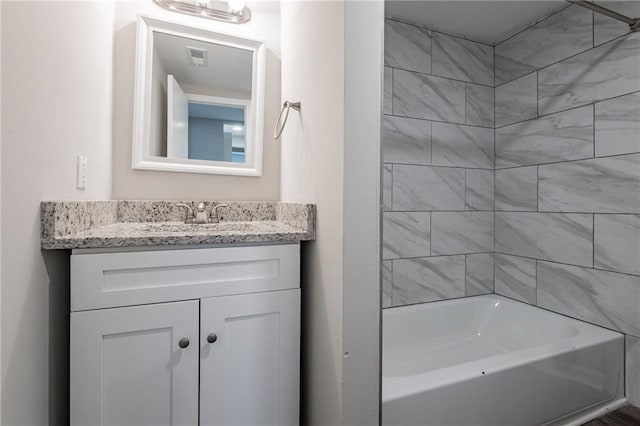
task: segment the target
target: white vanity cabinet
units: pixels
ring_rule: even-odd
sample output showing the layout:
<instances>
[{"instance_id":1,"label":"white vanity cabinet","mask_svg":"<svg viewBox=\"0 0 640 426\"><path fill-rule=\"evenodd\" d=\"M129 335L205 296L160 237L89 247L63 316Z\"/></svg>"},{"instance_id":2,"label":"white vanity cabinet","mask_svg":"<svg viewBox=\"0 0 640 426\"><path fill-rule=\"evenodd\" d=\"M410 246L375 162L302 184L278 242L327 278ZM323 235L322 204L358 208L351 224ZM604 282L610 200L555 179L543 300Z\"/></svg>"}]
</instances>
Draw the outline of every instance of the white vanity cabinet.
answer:
<instances>
[{"instance_id":1,"label":"white vanity cabinet","mask_svg":"<svg viewBox=\"0 0 640 426\"><path fill-rule=\"evenodd\" d=\"M298 425L299 411L300 291L299 286L299 244L119 252L75 250L71 258L71 424L76 425Z\"/></svg>"}]
</instances>

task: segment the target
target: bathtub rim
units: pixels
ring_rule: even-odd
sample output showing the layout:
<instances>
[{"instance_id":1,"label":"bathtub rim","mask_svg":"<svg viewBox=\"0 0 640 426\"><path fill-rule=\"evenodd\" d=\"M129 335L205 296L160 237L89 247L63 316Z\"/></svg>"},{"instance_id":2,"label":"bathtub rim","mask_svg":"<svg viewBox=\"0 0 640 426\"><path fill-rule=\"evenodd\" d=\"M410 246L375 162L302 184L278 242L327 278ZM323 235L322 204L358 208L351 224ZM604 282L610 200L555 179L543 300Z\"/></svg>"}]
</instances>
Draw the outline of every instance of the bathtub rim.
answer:
<instances>
[{"instance_id":1,"label":"bathtub rim","mask_svg":"<svg viewBox=\"0 0 640 426\"><path fill-rule=\"evenodd\" d=\"M446 304L468 303L473 300L482 300L503 301L523 309L535 310L537 315L544 315L553 316L559 320L577 328L578 334L571 337L492 356L486 357L412 375L402 376L385 376L383 368L382 375L382 388L381 397L382 403L408 397L418 393L431 390L465 381L475 377L499 372L570 352L617 340L621 340L624 346L624 334L593 324L582 321L519 301L495 294L475 296L403 306L384 309L391 313L406 310L419 310L426 309L437 304L441 307ZM383 312L383 331L385 312Z\"/></svg>"}]
</instances>

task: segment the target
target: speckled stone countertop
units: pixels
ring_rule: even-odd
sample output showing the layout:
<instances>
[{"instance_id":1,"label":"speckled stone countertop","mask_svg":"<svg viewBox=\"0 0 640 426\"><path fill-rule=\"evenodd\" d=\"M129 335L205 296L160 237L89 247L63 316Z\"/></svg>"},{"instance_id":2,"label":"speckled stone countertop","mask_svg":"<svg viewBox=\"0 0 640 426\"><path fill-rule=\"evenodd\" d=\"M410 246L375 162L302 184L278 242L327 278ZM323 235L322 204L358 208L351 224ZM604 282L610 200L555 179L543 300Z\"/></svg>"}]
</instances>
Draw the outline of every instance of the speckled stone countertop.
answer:
<instances>
[{"instance_id":1,"label":"speckled stone countertop","mask_svg":"<svg viewBox=\"0 0 640 426\"><path fill-rule=\"evenodd\" d=\"M218 208L220 223L200 224L184 224L185 212L183 208L177 207L176 203L192 204L192 201L46 201L41 203L41 245L43 249L62 249L126 247L264 242L307 241L315 239L315 208L314 204L269 202L206 202L206 211L210 212L214 205L223 203L229 206Z\"/></svg>"}]
</instances>

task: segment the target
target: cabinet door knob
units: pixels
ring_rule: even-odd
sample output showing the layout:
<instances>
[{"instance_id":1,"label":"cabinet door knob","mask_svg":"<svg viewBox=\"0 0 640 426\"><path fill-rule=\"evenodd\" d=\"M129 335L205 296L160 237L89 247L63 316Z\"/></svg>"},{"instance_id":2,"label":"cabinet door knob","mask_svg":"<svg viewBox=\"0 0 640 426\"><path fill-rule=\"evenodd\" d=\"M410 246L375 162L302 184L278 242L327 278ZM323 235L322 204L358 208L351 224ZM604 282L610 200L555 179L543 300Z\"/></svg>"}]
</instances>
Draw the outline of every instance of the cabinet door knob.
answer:
<instances>
[{"instance_id":1,"label":"cabinet door knob","mask_svg":"<svg viewBox=\"0 0 640 426\"><path fill-rule=\"evenodd\" d=\"M188 347L190 343L189 339L187 337L183 337L185 338L180 339L178 343L178 346L183 349Z\"/></svg>"},{"instance_id":2,"label":"cabinet door knob","mask_svg":"<svg viewBox=\"0 0 640 426\"><path fill-rule=\"evenodd\" d=\"M211 344L215 343L217 340L217 335L214 333L210 333L207 337L207 342Z\"/></svg>"}]
</instances>

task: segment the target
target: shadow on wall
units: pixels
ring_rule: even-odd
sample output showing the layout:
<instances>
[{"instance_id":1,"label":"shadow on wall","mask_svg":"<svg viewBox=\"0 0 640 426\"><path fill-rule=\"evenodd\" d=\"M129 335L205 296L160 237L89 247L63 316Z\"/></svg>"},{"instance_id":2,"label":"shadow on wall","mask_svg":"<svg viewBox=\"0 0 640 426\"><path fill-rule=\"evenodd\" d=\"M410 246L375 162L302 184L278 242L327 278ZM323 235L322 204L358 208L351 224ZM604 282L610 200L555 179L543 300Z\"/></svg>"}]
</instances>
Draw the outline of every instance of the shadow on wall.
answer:
<instances>
[{"instance_id":1,"label":"shadow on wall","mask_svg":"<svg viewBox=\"0 0 640 426\"><path fill-rule=\"evenodd\" d=\"M49 310L49 378L48 382L49 402L49 424L54 425L69 424L69 410L70 406L69 397L70 384L69 369L70 321L70 253L65 250L43 250L42 255L48 278Z\"/></svg>"},{"instance_id":2,"label":"shadow on wall","mask_svg":"<svg viewBox=\"0 0 640 426\"><path fill-rule=\"evenodd\" d=\"M313 339L305 332L301 332L301 395L300 404L301 424L309 424L311 419L320 417L317 411L322 410L322 405L333 407L340 407L340 397L342 390L339 382L335 380L338 368L335 364L331 364L331 371L325 371L324 378L327 382L320 386L324 389L335 385L334 392L325 394L324 398L331 398L331 402L327 399L320 401L317 394L311 386L310 376L311 372L311 365L328 365L326 358L319 362L315 359L323 353L332 353L336 351L315 347L313 343L324 342L339 344L337 340L330 337L330 321L328 317L333 307L327 305L328 297L323 290L328 286L323 281L322 268L313 268L323 262L311 262L310 259L318 258L317 243L313 240L301 245L301 287L302 291L301 310L301 330L312 330L322 332L322 336L315 335ZM314 320L318 321L319 317L324 324L322 326L310 323ZM314 286L306 286L310 283L314 283ZM323 299L323 303L317 302Z\"/></svg>"}]
</instances>

